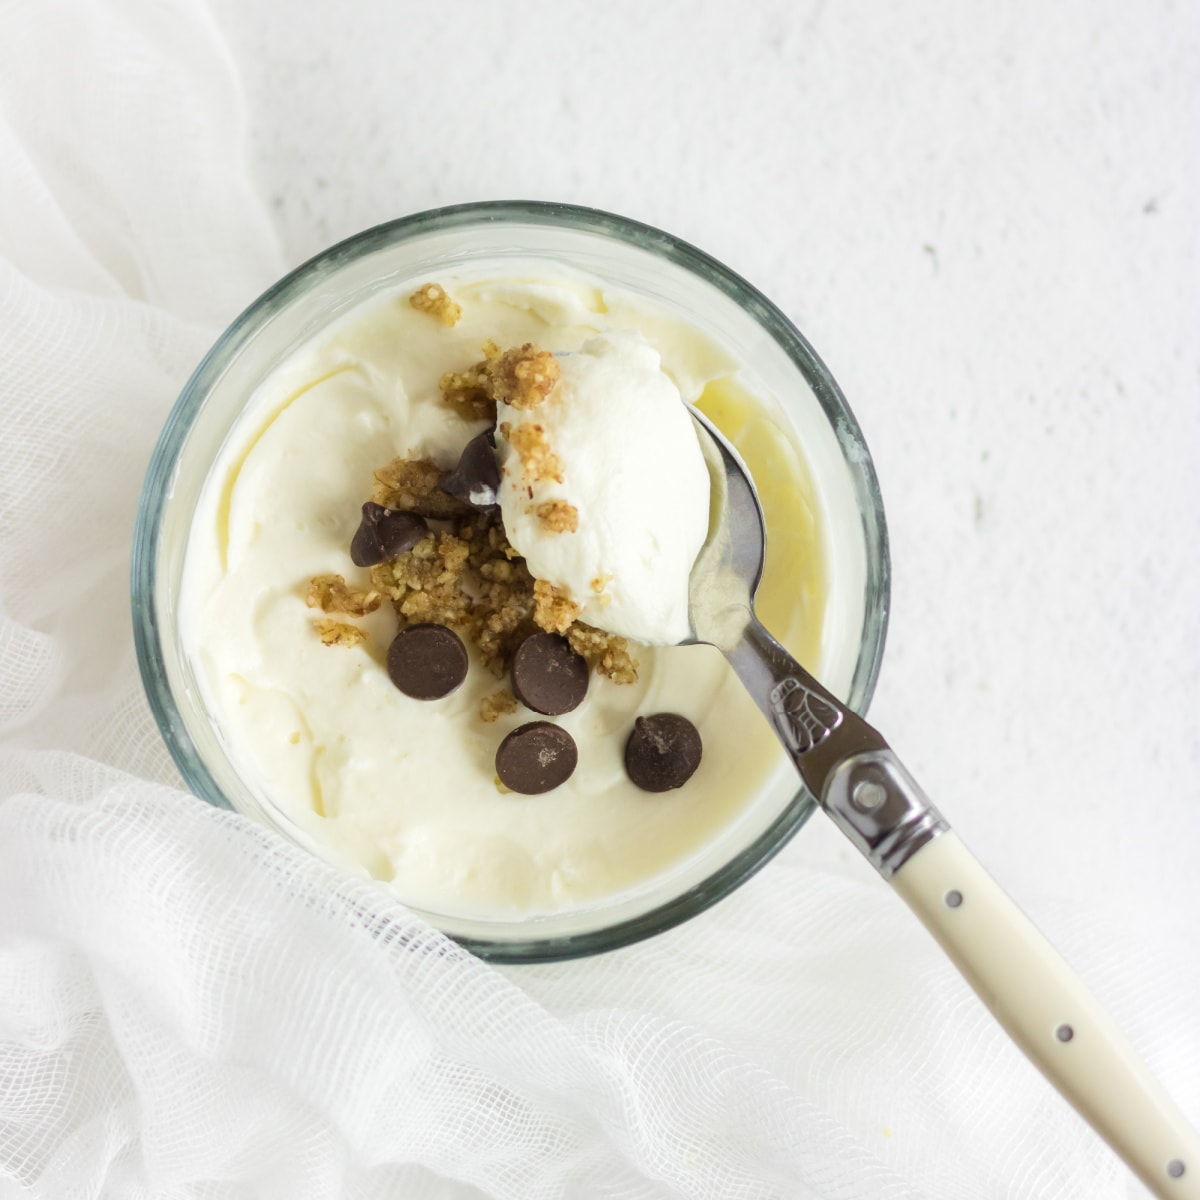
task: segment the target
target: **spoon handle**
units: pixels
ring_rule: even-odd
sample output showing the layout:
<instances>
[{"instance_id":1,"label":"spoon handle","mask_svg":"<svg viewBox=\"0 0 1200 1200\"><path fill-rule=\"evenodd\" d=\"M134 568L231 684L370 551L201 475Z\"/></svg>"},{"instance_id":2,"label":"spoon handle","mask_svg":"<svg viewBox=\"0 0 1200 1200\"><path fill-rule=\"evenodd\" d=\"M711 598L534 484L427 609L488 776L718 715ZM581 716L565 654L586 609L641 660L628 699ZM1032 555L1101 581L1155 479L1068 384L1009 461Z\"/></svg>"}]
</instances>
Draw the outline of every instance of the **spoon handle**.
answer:
<instances>
[{"instance_id":1,"label":"spoon handle","mask_svg":"<svg viewBox=\"0 0 1200 1200\"><path fill-rule=\"evenodd\" d=\"M1157 1197L1167 1200L1200 1200L1200 1138L1087 988L1032 923L968 851L880 735L811 676L754 620L726 656L778 735L809 790L834 821L917 915L1016 1044Z\"/></svg>"},{"instance_id":2,"label":"spoon handle","mask_svg":"<svg viewBox=\"0 0 1200 1200\"><path fill-rule=\"evenodd\" d=\"M1110 1017L1060 955L951 830L923 846L891 879L892 886L929 930L1015 1043L1157 1197L1193 1200L1200 1195L1200 1139Z\"/></svg>"}]
</instances>

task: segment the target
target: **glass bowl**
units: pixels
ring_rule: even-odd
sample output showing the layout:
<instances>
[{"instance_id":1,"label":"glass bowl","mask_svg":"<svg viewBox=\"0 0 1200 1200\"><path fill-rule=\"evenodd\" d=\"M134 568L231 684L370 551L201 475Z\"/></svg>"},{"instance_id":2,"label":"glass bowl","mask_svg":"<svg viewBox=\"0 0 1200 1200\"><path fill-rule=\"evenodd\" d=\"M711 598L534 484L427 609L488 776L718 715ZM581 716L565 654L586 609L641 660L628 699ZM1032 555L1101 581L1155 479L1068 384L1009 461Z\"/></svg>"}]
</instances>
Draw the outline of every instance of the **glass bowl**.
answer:
<instances>
[{"instance_id":1,"label":"glass bowl","mask_svg":"<svg viewBox=\"0 0 1200 1200\"><path fill-rule=\"evenodd\" d=\"M857 711L864 711L874 689L885 641L890 575L886 525L875 473L858 425L833 377L801 334L763 294L714 259L666 233L618 216L560 203L495 202L457 206L416 214L363 232L319 254L270 288L224 332L188 381L168 418L149 465L137 519L132 558L132 610L136 648L144 686L160 730L186 782L201 800L250 815L317 853L327 852L246 784L228 754L180 641L177 617L180 583L193 513L210 469L257 384L304 342L360 304L413 279L435 278L474 261L543 260L565 265L674 309L725 346L743 363L757 394L771 398L773 419L805 430L801 444L821 502L828 546L835 558L822 642L834 647L829 663L809 665ZM594 954L655 934L704 911L755 873L794 835L817 806L800 784L787 781L782 797L752 804L746 818L683 866L635 893L575 912L508 920L470 920L415 910L481 957L508 962L536 962Z\"/></svg>"}]
</instances>

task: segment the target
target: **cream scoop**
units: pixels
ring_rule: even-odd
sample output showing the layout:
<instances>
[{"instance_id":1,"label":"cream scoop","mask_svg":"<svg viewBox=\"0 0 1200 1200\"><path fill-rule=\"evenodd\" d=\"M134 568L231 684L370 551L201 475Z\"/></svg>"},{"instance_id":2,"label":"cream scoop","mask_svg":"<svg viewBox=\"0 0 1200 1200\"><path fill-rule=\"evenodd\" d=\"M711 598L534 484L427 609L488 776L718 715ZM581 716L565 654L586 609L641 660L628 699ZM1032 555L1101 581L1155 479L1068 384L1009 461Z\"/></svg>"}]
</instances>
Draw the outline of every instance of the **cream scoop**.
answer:
<instances>
[{"instance_id":1,"label":"cream scoop","mask_svg":"<svg viewBox=\"0 0 1200 1200\"><path fill-rule=\"evenodd\" d=\"M520 410L501 405L496 448L501 468L500 505L508 540L524 557L533 576L552 584L580 606L579 620L645 644L670 645L687 638L689 574L708 532L710 479L690 415L673 380L663 371L658 351L636 333L614 332L589 339L579 351L559 357L560 378L543 404ZM557 469L529 471L517 447L526 444L532 436L555 457Z\"/></svg>"}]
</instances>

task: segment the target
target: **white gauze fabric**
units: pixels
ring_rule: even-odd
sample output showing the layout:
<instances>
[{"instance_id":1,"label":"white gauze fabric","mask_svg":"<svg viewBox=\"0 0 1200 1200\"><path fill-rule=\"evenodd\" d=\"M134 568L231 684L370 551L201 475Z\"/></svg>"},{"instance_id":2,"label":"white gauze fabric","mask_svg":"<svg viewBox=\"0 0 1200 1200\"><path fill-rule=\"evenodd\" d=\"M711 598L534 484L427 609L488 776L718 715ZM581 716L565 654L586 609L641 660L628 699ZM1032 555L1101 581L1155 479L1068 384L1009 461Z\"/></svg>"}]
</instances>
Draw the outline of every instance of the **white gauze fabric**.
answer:
<instances>
[{"instance_id":1,"label":"white gauze fabric","mask_svg":"<svg viewBox=\"0 0 1200 1200\"><path fill-rule=\"evenodd\" d=\"M203 6L186 0L7 3L0 46L0 922L0 1197L77 1198L625 1198L1114 1198L1140 1194L1126 1173L999 1033L920 928L884 887L808 872L787 853L727 902L670 935L593 961L500 970L473 959L368 884L349 880L244 819L208 808L183 790L142 697L127 610L129 546L141 477L158 430L188 373L223 325L285 267L246 168L241 104L233 70ZM1162 973L1160 948L1123 943L1120 928L1063 921L1081 966L1164 1076L1198 1062L1182 1003L1159 996L1149 1011L1109 980Z\"/></svg>"}]
</instances>

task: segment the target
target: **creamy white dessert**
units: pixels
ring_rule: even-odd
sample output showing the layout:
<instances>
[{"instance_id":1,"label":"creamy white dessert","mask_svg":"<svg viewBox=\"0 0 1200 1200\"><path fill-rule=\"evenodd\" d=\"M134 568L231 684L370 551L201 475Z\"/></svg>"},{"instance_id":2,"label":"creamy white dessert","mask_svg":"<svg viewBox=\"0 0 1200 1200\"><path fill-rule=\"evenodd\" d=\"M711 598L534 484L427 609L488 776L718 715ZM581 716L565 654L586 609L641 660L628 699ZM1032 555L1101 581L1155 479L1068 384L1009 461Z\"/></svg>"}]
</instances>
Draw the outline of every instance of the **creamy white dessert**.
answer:
<instances>
[{"instance_id":1,"label":"creamy white dessert","mask_svg":"<svg viewBox=\"0 0 1200 1200\"><path fill-rule=\"evenodd\" d=\"M500 495L504 526L511 544L522 553L533 575L566 590L581 607L582 621L649 645L675 645L688 635L689 574L708 531L710 480L694 429L675 383L662 371L659 353L637 333L623 332L589 339L578 351L559 358L560 379L544 403L532 409L505 411L496 437L503 476ZM563 478L526 479L508 436L536 424L563 465ZM573 507L578 524L569 534L549 528L537 515L540 505L558 501Z\"/></svg>"},{"instance_id":2,"label":"creamy white dessert","mask_svg":"<svg viewBox=\"0 0 1200 1200\"><path fill-rule=\"evenodd\" d=\"M535 715L520 710L483 722L479 706L501 684L472 656L466 679L456 692L432 703L410 699L394 687L382 663L399 621L387 604L354 622L366 636L358 645L323 645L305 600L311 578L330 573L356 577L347 552L376 471L395 457L428 457L447 470L486 423L466 421L442 401L437 384L444 371L466 369L489 338L504 346L530 341L573 358L597 337L634 333L651 348L679 395L705 409L738 444L760 483L773 537L758 607L768 625L803 661L821 662L826 565L808 472L793 438L741 384L738 364L717 343L648 300L566 271L526 282L511 263L502 277L438 275L463 311L455 326L445 327L407 302L419 279L397 286L394 295L350 313L276 369L255 392L213 467L197 508L182 577L179 621L182 642L230 756L258 798L332 857L368 873L423 911L487 920L570 910L609 901L679 871L738 821L750 803L789 770L768 727L718 652L710 647L635 648L639 678L625 685L595 676L580 707L553 720L574 735L579 765L566 784L541 796L506 794L497 787L493 763L500 739ZM623 766L623 746L636 716L660 712L682 713L700 729L705 753L696 774L677 791L650 795L630 783ZM680 616L677 598L652 619L673 634ZM683 544L673 575L694 552ZM533 539L523 547L538 576Z\"/></svg>"}]
</instances>

